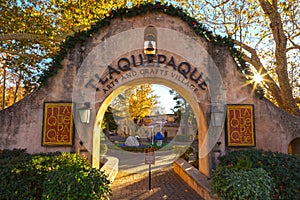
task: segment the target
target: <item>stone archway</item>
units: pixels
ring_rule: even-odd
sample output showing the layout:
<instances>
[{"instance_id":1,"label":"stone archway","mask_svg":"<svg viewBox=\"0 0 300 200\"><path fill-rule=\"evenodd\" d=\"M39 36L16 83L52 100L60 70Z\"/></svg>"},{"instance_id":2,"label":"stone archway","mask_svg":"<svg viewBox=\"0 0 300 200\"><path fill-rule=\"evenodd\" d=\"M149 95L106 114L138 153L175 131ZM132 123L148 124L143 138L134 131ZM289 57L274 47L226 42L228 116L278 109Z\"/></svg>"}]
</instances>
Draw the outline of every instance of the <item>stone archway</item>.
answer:
<instances>
[{"instance_id":1,"label":"stone archway","mask_svg":"<svg viewBox=\"0 0 300 200\"><path fill-rule=\"evenodd\" d=\"M226 144L226 131L223 127L224 121L220 121L221 126L215 126L212 122L213 116L224 120L224 104L250 104L254 106L255 140L255 148L287 153L289 142L295 138L299 138L299 117L292 116L281 110L265 99L260 99L255 96L251 87L245 83L244 75L239 70L225 42L220 45L210 41L213 38L203 38L198 35L204 35L194 31L194 26L181 18L168 15L161 10L157 12L149 12L130 18L116 17L110 20L104 19L105 25L109 21L109 26L100 25L101 28L84 39L72 37L60 56L65 58L61 61L62 68L55 75L48 79L48 84L42 87L11 107L0 112L0 149L8 149L21 148L26 149L30 153L62 151L67 152L77 152L81 144L92 152L93 147L93 135L98 132L95 128L96 116L101 105L112 97L112 92L116 89L121 88L128 83L134 84L134 80L146 79L151 80L157 79L159 83L170 86L182 92L186 98L195 99L195 107L199 107L204 117L199 117L199 124L206 124L207 129L201 136L205 151L200 153L200 157L206 156L209 151L214 148L210 156L215 152L216 156L223 155L234 148ZM48 146L42 144L43 133L44 102L70 102L76 104L73 115L75 120L74 142L70 145ZM132 72L141 72L141 66L133 66L132 54L138 62L139 55L143 54L144 42L144 29L150 26L157 28L157 58L161 66L143 65L150 73L141 73L137 76L133 76ZM78 121L78 111L86 102L90 103L92 111L91 124L83 124ZM159 74L160 70L169 71L167 76ZM132 70L125 66L129 60ZM122 80L123 74L132 78ZM158 73L154 72L148 69L157 69ZM213 147L218 141L218 149ZM205 164L206 168L211 168L210 164ZM207 175L209 169L203 169ZM93 156L98 157L97 150ZM98 144L96 136L94 142ZM120 67L117 65L120 60ZM163 66L169 64L167 68ZM190 87L193 83L194 87Z\"/></svg>"},{"instance_id":2,"label":"stone archway","mask_svg":"<svg viewBox=\"0 0 300 200\"><path fill-rule=\"evenodd\" d=\"M151 83L160 83L174 89L180 93L184 98L189 100L194 112L197 117L199 138L199 155L202 171L205 175L209 176L210 170L208 155L210 151L217 142L222 132L223 124L215 126L203 113L211 109L211 105L217 105L222 108L216 112L221 113L223 122L225 116L224 111L225 97L223 83L218 69L215 65L213 60L200 42L182 33L170 29L155 27L157 31L157 45L158 53L150 59L143 53L144 33L145 28L137 28L121 32L106 39L105 42L101 42L96 46L92 50L85 58L76 77L74 88L73 99L79 103L90 102L92 105L92 121L96 121L96 116L98 112L98 108L101 108L99 119L103 116L103 108L106 108L112 98L128 85L146 82ZM97 134L101 120L95 123L96 127L90 127L88 132L93 132L93 139L86 139L85 143L89 151L93 153L93 157L94 163L98 163L100 153L96 146L101 141ZM81 123L76 123L77 130L80 138L86 137L87 127L82 127ZM177 43L172 42L175 38ZM211 115L214 111L209 112Z\"/></svg>"},{"instance_id":3,"label":"stone archway","mask_svg":"<svg viewBox=\"0 0 300 200\"><path fill-rule=\"evenodd\" d=\"M100 106L97 115L96 119L95 126L101 127L102 119L107 107L114 98L123 91L129 87L138 85L146 83L151 84L158 84L163 85L175 90L191 105L193 112L196 113L197 129L199 132L204 134L199 134L200 147L203 149L203 153L206 147L203 145L205 138L202 137L207 132L207 128L206 119L202 110L201 109L200 105L186 89L180 86L173 82L160 78L155 78L151 78L136 79L125 84L115 89L105 100ZM98 128L94 128L93 139L93 155L98 155L99 149L99 145L100 138L97 138L100 136ZM200 160L200 171L208 176L209 174L208 168L209 170L208 154L203 156ZM93 163L97 163L99 162L98 158L95 156L93 158ZM143 160L143 154L138 155L140 160ZM169 157L176 159L176 155L170 156ZM173 153L172 151L168 151L167 154ZM158 162L157 166L160 166L159 161ZM137 158L137 153L136 155L132 155ZM139 167L147 167L146 165ZM186 146L186 143L182 144ZM172 147L172 144L168 145ZM164 155L169 156L165 153ZM171 162L175 160L170 160Z\"/></svg>"},{"instance_id":4,"label":"stone archway","mask_svg":"<svg viewBox=\"0 0 300 200\"><path fill-rule=\"evenodd\" d=\"M292 155L297 155L299 158L300 154L300 137L293 139L289 144L288 149L288 153Z\"/></svg>"}]
</instances>

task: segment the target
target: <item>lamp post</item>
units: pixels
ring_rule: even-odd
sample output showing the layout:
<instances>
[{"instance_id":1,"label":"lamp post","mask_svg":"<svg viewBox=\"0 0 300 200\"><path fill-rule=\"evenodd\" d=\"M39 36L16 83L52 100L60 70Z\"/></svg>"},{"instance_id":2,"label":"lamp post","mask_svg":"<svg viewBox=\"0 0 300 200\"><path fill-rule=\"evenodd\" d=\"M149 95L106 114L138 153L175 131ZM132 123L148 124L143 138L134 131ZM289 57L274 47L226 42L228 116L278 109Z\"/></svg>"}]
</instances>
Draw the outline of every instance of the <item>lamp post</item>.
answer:
<instances>
[{"instance_id":1,"label":"lamp post","mask_svg":"<svg viewBox=\"0 0 300 200\"><path fill-rule=\"evenodd\" d=\"M224 109L224 105L220 103L212 103L211 108L211 121L213 126L222 126L224 123L225 113Z\"/></svg>"},{"instance_id":2,"label":"lamp post","mask_svg":"<svg viewBox=\"0 0 300 200\"><path fill-rule=\"evenodd\" d=\"M154 26L149 26L145 28L144 33L144 51L145 55L149 56L150 57L155 55L156 53L156 40L157 32Z\"/></svg>"},{"instance_id":3,"label":"lamp post","mask_svg":"<svg viewBox=\"0 0 300 200\"><path fill-rule=\"evenodd\" d=\"M91 111L90 104L91 103L87 102L83 104L85 105L84 106L83 108L79 108L78 110L81 123L85 124L89 124L90 120Z\"/></svg>"},{"instance_id":4,"label":"lamp post","mask_svg":"<svg viewBox=\"0 0 300 200\"><path fill-rule=\"evenodd\" d=\"M154 55L156 54L156 50L155 43L156 45L155 41L149 40L147 41L145 41L144 44L144 53L147 55Z\"/></svg>"}]
</instances>

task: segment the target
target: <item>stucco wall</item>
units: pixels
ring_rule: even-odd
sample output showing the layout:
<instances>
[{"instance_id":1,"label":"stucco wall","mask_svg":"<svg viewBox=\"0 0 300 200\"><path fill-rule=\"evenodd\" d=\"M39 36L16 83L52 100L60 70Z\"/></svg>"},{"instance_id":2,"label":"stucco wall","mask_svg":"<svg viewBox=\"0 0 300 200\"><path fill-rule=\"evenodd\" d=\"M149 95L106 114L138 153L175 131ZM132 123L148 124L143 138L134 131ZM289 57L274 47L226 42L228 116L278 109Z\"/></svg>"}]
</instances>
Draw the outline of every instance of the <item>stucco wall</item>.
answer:
<instances>
[{"instance_id":1,"label":"stucco wall","mask_svg":"<svg viewBox=\"0 0 300 200\"><path fill-rule=\"evenodd\" d=\"M227 93L227 104L253 104L254 106L256 141L256 148L287 153L288 151L288 144L295 138L300 137L300 117L295 117L280 109L266 99L260 99L253 90L250 85L246 85L245 81L236 66L228 51L212 47L210 52L222 75ZM224 145L220 148L225 149ZM224 65L224 60L226 61Z\"/></svg>"},{"instance_id":2,"label":"stucco wall","mask_svg":"<svg viewBox=\"0 0 300 200\"><path fill-rule=\"evenodd\" d=\"M74 147L42 147L42 135L43 113L43 108L44 102L72 102L72 80L76 70L72 65L67 65L62 69L61 69L55 77L51 77L47 86L37 90L12 106L0 112L0 149L26 148L28 152L33 153L60 151L73 151Z\"/></svg>"},{"instance_id":3,"label":"stucco wall","mask_svg":"<svg viewBox=\"0 0 300 200\"><path fill-rule=\"evenodd\" d=\"M152 13L147 13L149 14L129 19L114 19L109 27L104 28L86 42L77 44L75 48L71 50L63 62L63 69L59 70L58 74L49 79L47 86L38 89L16 104L0 112L0 149L26 148L30 153L37 152L64 151L75 151L78 145L78 136L75 137L75 143L74 147L45 147L41 146L42 135L43 105L44 102L72 102L73 89L74 79L83 60L97 45L107 38L127 30L138 28L142 28L151 25L164 28L172 29L185 34L194 39L209 52L218 67L222 77L227 95L227 103L232 104L254 104L255 116L256 144L256 148L282 152L287 153L289 143L295 138L300 136L300 120L279 109L266 100L258 99L253 93L250 86L244 86L245 82L237 68L234 61L226 47L217 47L206 42L201 38L197 37L186 23L177 18L168 16L164 14ZM199 105L204 112L205 116L209 116L209 102L207 91ZM225 151L224 131L220 139L221 143L220 148ZM183 58L179 57L175 58L179 60Z\"/></svg>"}]
</instances>

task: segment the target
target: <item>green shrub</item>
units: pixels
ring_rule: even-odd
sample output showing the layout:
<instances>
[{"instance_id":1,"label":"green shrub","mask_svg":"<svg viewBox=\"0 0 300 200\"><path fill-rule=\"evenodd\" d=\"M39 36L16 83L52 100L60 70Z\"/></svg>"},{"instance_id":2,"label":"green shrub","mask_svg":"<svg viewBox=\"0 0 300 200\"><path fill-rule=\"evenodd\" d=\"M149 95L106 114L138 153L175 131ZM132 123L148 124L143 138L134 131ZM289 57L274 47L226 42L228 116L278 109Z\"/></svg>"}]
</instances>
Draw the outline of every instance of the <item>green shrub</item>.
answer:
<instances>
[{"instance_id":1,"label":"green shrub","mask_svg":"<svg viewBox=\"0 0 300 200\"><path fill-rule=\"evenodd\" d=\"M213 172L211 187L212 191L217 194L220 198L228 200L270 200L272 195L272 189L273 187L272 182L272 178L268 175L266 171L261 168L249 169L250 170L239 169L239 170L232 167L224 167L220 166L215 170Z\"/></svg>"},{"instance_id":2,"label":"green shrub","mask_svg":"<svg viewBox=\"0 0 300 200\"><path fill-rule=\"evenodd\" d=\"M105 199L109 199L110 191L109 182L103 172L93 168L90 168L86 170L74 171L74 168L65 168L67 169L62 169L50 172L46 177L43 184L43 199L48 200L66 199L70 200L85 199L83 200Z\"/></svg>"},{"instance_id":3,"label":"green shrub","mask_svg":"<svg viewBox=\"0 0 300 200\"><path fill-rule=\"evenodd\" d=\"M259 150L251 149L247 150L233 151L224 156L220 158L220 165L224 167L225 166L236 166L239 158L243 158L248 157L252 164L251 168L263 168L272 178L275 185L273 189L273 199L287 199L300 200L300 159L294 156L289 155L275 152Z\"/></svg>"},{"instance_id":4,"label":"green shrub","mask_svg":"<svg viewBox=\"0 0 300 200\"><path fill-rule=\"evenodd\" d=\"M182 158L188 162L190 158L191 154L196 150L192 147L190 145L186 150L181 156Z\"/></svg>"},{"instance_id":5,"label":"green shrub","mask_svg":"<svg viewBox=\"0 0 300 200\"><path fill-rule=\"evenodd\" d=\"M237 160L237 161L234 166L228 165L226 166L228 167L232 167L237 170L248 170L252 168L252 163L249 157L243 156L241 158L240 156Z\"/></svg>"},{"instance_id":6,"label":"green shrub","mask_svg":"<svg viewBox=\"0 0 300 200\"><path fill-rule=\"evenodd\" d=\"M41 196L42 188L38 186L42 184L41 179L42 175L31 170L29 166L32 157L23 150L14 149L13 151L7 150L3 150L0 156L0 193L1 199L10 199L19 200L29 199L33 197Z\"/></svg>"},{"instance_id":7,"label":"green shrub","mask_svg":"<svg viewBox=\"0 0 300 200\"><path fill-rule=\"evenodd\" d=\"M98 174L92 170L97 170L92 168L90 164L89 164L78 155L70 153L60 153L36 154L32 155L27 153L22 149L15 149L13 150L3 150L0 154L0 195L2 200L11 199L17 200L32 199L42 199L43 193L45 191L49 193L48 189L43 188L44 181L47 176L47 181L49 181L49 174L58 171L62 172L66 171L66 174L71 172L75 174L80 173L87 174L86 180L96 181L91 176L96 176L96 178L102 181L101 187L103 187L102 194L104 197L107 193L108 182L102 180L106 180L106 176L102 173ZM101 179L98 178L101 174ZM101 194L97 193L98 197Z\"/></svg>"}]
</instances>

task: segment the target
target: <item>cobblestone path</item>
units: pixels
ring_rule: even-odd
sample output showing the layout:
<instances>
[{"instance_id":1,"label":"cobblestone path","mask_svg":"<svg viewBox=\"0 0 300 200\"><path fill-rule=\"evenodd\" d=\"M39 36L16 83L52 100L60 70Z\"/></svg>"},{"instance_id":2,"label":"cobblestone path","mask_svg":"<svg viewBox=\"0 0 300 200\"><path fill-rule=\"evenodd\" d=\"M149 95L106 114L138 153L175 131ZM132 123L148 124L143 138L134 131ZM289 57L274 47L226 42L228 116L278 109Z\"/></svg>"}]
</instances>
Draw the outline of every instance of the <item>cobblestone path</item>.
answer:
<instances>
[{"instance_id":1,"label":"cobblestone path","mask_svg":"<svg viewBox=\"0 0 300 200\"><path fill-rule=\"evenodd\" d=\"M111 186L112 192L111 200L167 200L203 200L200 196L181 179L173 170L173 165L166 168L152 172L151 176L151 180L152 190L149 190L149 184L148 173L132 174L127 174L120 172L119 173L114 181Z\"/></svg>"}]
</instances>

